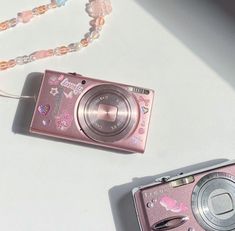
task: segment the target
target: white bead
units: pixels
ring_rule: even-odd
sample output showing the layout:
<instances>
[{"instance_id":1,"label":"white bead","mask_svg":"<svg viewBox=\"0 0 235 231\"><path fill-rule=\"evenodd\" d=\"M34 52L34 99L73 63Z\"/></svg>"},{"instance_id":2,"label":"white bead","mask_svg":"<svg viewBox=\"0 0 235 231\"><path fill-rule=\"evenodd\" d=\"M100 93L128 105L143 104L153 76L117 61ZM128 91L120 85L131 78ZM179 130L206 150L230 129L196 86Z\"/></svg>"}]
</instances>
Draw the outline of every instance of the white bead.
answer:
<instances>
[{"instance_id":1,"label":"white bead","mask_svg":"<svg viewBox=\"0 0 235 231\"><path fill-rule=\"evenodd\" d=\"M16 63L16 64L21 65L25 64L24 63L23 58L23 56L20 56L15 59Z\"/></svg>"}]
</instances>

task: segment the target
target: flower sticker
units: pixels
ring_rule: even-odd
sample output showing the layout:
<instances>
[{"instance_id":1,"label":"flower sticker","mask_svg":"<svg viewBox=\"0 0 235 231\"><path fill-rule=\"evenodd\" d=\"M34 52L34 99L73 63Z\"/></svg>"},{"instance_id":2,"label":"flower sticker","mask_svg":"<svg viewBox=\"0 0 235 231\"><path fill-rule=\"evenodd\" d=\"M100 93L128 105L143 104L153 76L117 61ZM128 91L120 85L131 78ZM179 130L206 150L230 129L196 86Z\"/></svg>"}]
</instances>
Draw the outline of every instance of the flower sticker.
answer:
<instances>
[{"instance_id":1,"label":"flower sticker","mask_svg":"<svg viewBox=\"0 0 235 231\"><path fill-rule=\"evenodd\" d=\"M55 121L56 127L58 130L64 131L71 127L73 119L73 117L68 113L64 111L61 115L55 117Z\"/></svg>"}]
</instances>

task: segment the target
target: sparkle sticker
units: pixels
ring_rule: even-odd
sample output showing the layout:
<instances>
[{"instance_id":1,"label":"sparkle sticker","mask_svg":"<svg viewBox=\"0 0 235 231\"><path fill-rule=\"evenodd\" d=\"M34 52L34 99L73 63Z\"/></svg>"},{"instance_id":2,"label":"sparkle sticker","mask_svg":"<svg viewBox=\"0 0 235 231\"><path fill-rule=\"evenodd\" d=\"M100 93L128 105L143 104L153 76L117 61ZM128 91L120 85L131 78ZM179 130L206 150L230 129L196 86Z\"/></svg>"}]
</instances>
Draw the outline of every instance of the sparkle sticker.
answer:
<instances>
[{"instance_id":1,"label":"sparkle sticker","mask_svg":"<svg viewBox=\"0 0 235 231\"><path fill-rule=\"evenodd\" d=\"M50 93L51 95L55 96L59 93L58 88L51 88Z\"/></svg>"},{"instance_id":2,"label":"sparkle sticker","mask_svg":"<svg viewBox=\"0 0 235 231\"><path fill-rule=\"evenodd\" d=\"M50 105L46 104L48 105L42 105L38 106L38 109L39 113L45 116L47 115L50 109Z\"/></svg>"},{"instance_id":3,"label":"sparkle sticker","mask_svg":"<svg viewBox=\"0 0 235 231\"><path fill-rule=\"evenodd\" d=\"M168 196L163 196L160 201L160 204L168 211L170 211L176 213L184 212L188 210L188 208L185 204L181 202L181 203L178 202L172 198Z\"/></svg>"},{"instance_id":4,"label":"sparkle sticker","mask_svg":"<svg viewBox=\"0 0 235 231\"><path fill-rule=\"evenodd\" d=\"M71 127L73 119L73 117L68 113L64 111L61 115L55 117L55 121L57 129L63 131L64 131Z\"/></svg>"}]
</instances>

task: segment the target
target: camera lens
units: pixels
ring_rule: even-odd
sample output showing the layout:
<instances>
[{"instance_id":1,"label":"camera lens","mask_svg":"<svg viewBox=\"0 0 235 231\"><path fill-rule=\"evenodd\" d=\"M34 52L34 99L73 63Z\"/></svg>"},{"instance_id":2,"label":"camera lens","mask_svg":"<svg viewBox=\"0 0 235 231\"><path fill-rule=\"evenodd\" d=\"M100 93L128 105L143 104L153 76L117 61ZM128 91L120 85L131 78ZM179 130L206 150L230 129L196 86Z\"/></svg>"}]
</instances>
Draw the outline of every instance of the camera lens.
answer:
<instances>
[{"instance_id":1,"label":"camera lens","mask_svg":"<svg viewBox=\"0 0 235 231\"><path fill-rule=\"evenodd\" d=\"M221 172L217 173L211 173L201 178L195 187L192 194L192 209L195 217L198 222L205 230L210 231L235 231L235 177L229 174Z\"/></svg>"},{"instance_id":2,"label":"camera lens","mask_svg":"<svg viewBox=\"0 0 235 231\"><path fill-rule=\"evenodd\" d=\"M138 121L139 113L138 106L133 96L129 92L118 86L114 85L106 84L102 84L104 85L99 85L92 88L82 97L78 106L78 120L81 127L86 135L92 139L96 141L103 142L114 142L122 139L134 129Z\"/></svg>"}]
</instances>

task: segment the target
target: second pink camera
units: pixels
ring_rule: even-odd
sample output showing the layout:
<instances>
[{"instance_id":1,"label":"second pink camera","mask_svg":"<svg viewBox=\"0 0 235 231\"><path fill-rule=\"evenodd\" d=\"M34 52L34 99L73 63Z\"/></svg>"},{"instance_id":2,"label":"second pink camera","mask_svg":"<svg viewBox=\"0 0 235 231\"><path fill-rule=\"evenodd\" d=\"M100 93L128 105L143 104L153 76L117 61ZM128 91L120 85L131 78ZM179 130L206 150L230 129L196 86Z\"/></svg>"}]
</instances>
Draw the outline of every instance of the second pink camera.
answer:
<instances>
[{"instance_id":1,"label":"second pink camera","mask_svg":"<svg viewBox=\"0 0 235 231\"><path fill-rule=\"evenodd\" d=\"M182 174L172 177L163 177L158 179L152 184L143 186L133 189L133 197L139 224L141 231L164 231L168 230L177 231L235 231L235 161L228 161L215 166L190 173Z\"/></svg>"}]
</instances>

